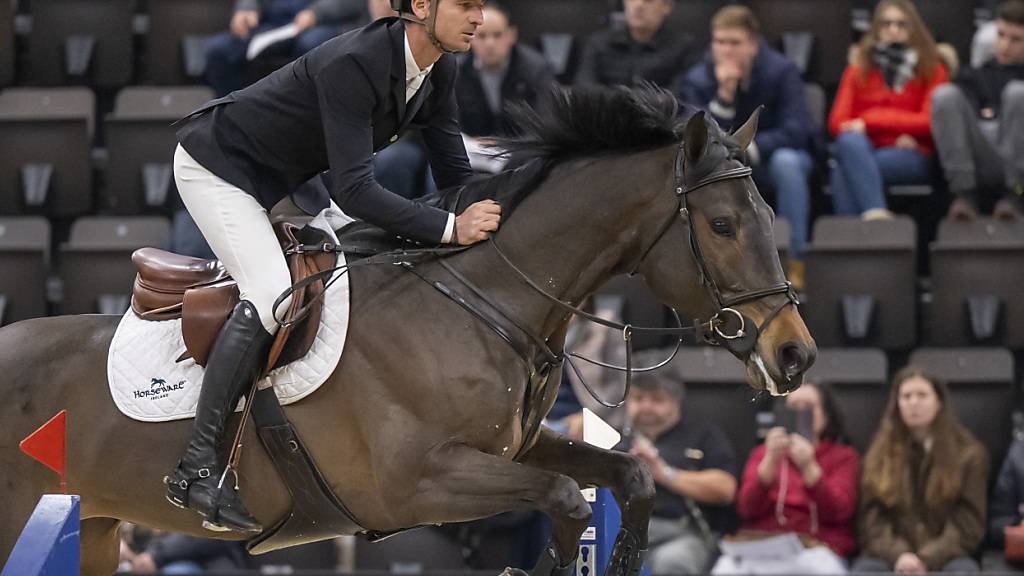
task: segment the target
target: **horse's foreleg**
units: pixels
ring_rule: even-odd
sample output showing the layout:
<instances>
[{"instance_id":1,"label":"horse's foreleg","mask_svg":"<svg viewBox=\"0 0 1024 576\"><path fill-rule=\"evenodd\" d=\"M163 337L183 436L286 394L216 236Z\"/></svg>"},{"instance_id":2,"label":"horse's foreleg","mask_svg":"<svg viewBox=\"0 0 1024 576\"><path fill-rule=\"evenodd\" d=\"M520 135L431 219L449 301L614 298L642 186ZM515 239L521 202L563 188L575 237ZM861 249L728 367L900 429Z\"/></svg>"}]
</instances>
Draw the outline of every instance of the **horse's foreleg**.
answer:
<instances>
[{"instance_id":1,"label":"horse's foreleg","mask_svg":"<svg viewBox=\"0 0 1024 576\"><path fill-rule=\"evenodd\" d=\"M414 503L417 515L423 522L457 522L488 517L527 506L539 509L551 518L556 528L554 547L545 553L532 574L539 576L557 576L570 573L577 554L579 539L591 519L591 507L581 495L579 485L567 475L526 466L461 445L451 445L438 450L429 456L422 479L418 483Z\"/></svg>"},{"instance_id":2,"label":"horse's foreleg","mask_svg":"<svg viewBox=\"0 0 1024 576\"><path fill-rule=\"evenodd\" d=\"M536 444L523 456L522 462L527 465L567 475L575 480L580 486L597 486L610 488L621 510L622 526L618 533L606 575L630 576L639 574L647 547L648 523L654 503L655 487L651 474L638 458L625 453L606 450L568 439L548 429L543 429Z\"/></svg>"}]
</instances>

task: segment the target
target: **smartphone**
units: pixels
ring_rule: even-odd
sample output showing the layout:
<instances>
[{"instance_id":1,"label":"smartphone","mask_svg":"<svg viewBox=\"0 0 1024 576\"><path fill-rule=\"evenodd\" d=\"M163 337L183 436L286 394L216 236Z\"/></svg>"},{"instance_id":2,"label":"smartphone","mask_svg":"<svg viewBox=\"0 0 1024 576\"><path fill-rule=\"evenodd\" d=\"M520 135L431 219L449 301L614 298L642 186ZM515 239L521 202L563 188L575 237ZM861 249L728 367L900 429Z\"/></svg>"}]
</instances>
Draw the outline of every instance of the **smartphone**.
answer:
<instances>
[{"instance_id":1,"label":"smartphone","mask_svg":"<svg viewBox=\"0 0 1024 576\"><path fill-rule=\"evenodd\" d=\"M784 427L788 432L797 434L811 441L814 439L813 420L813 414L811 408L804 408L796 409L785 407L777 417L777 425Z\"/></svg>"}]
</instances>

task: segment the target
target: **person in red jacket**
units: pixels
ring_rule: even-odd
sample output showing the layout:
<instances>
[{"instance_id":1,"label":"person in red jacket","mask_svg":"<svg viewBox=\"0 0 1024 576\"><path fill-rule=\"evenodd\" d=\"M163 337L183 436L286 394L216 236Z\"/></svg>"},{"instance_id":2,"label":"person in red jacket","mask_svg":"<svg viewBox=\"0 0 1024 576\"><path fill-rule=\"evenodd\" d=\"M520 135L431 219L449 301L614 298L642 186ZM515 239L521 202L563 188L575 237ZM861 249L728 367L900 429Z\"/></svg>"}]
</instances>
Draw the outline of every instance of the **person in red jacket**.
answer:
<instances>
[{"instance_id":1,"label":"person in red jacket","mask_svg":"<svg viewBox=\"0 0 1024 576\"><path fill-rule=\"evenodd\" d=\"M830 181L835 213L841 215L860 215L867 219L892 217L887 208L884 192L884 185L926 183L931 179L934 151L930 123L932 91L948 81L948 74L942 64L933 38L910 0L882 0L876 8L870 30L856 48L853 63L845 69L829 119L829 129L835 140L834 156L837 162Z\"/></svg>"},{"instance_id":2,"label":"person in red jacket","mask_svg":"<svg viewBox=\"0 0 1024 576\"><path fill-rule=\"evenodd\" d=\"M810 439L778 425L769 431L764 442L752 452L746 464L736 505L742 522L738 538L742 540L786 533L797 533L805 547L796 554L778 553L769 558L729 555L727 548L716 564L712 574L841 574L847 571L847 560L856 548L851 521L856 511L859 468L859 456L853 448L841 443L844 433L836 402L828 386L806 383L786 398L786 409L811 413L809 430L799 430Z\"/></svg>"}]
</instances>

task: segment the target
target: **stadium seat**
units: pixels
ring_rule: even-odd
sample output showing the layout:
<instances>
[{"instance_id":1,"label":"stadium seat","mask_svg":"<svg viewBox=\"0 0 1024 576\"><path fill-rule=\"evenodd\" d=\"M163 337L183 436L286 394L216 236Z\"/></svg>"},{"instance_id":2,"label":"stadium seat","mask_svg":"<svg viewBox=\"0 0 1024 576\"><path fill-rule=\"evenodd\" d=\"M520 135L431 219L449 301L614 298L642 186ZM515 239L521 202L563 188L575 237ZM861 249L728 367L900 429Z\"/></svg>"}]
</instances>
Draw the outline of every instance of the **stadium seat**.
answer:
<instances>
[{"instance_id":1,"label":"stadium seat","mask_svg":"<svg viewBox=\"0 0 1024 576\"><path fill-rule=\"evenodd\" d=\"M758 393L748 385L745 366L724 348L706 347L684 347L672 362L658 373L679 378L686 384L686 397L684 401L684 414L720 426L726 434L736 453L738 465L742 466L758 441L758 413L771 411L771 398L765 393ZM662 357L666 357L671 350L666 350Z\"/></svg>"},{"instance_id":2,"label":"stadium seat","mask_svg":"<svg viewBox=\"0 0 1024 576\"><path fill-rule=\"evenodd\" d=\"M233 7L233 0L148 0L149 26L142 75L149 82L165 85L174 85L200 80L205 72L206 41L209 36L227 30Z\"/></svg>"},{"instance_id":3,"label":"stadium seat","mask_svg":"<svg viewBox=\"0 0 1024 576\"><path fill-rule=\"evenodd\" d=\"M937 42L943 42L948 43L955 47L960 59L961 63L967 63L972 38L975 31L975 3L967 0L917 0L915 3L925 23Z\"/></svg>"},{"instance_id":4,"label":"stadium seat","mask_svg":"<svg viewBox=\"0 0 1024 576\"><path fill-rule=\"evenodd\" d=\"M14 23L14 3L8 2L4 5L0 5L0 88L13 84L15 77L15 46Z\"/></svg>"},{"instance_id":5,"label":"stadium seat","mask_svg":"<svg viewBox=\"0 0 1024 576\"><path fill-rule=\"evenodd\" d=\"M967 223L942 221L936 240L930 248L933 297L927 315L927 342L937 346L964 346L971 345L1006 346L1016 350L1024 349L1024 302L1021 298L1021 288L1024 284L1024 223L999 221L986 218Z\"/></svg>"},{"instance_id":6,"label":"stadium seat","mask_svg":"<svg viewBox=\"0 0 1024 576\"><path fill-rule=\"evenodd\" d=\"M25 217L0 217L0 268L3 272L0 276L0 326L20 320L47 315L46 282L50 245L50 224L45 218L29 216Z\"/></svg>"},{"instance_id":7,"label":"stadium seat","mask_svg":"<svg viewBox=\"0 0 1024 576\"><path fill-rule=\"evenodd\" d=\"M865 453L876 431L887 402L888 391L888 363L885 353L879 349L823 348L818 350L817 360L805 377L804 381L831 385L844 425L849 443L861 453Z\"/></svg>"},{"instance_id":8,"label":"stadium seat","mask_svg":"<svg viewBox=\"0 0 1024 576\"><path fill-rule=\"evenodd\" d=\"M96 313L121 314L128 308L135 269L130 257L135 249L147 246L165 247L169 237L171 223L164 217L113 218L105 217L82 217L72 224L69 241L61 246L60 275L63 281L63 297L62 312L67 314Z\"/></svg>"},{"instance_id":9,"label":"stadium seat","mask_svg":"<svg viewBox=\"0 0 1024 576\"><path fill-rule=\"evenodd\" d=\"M821 216L815 222L812 242L806 255L806 301L801 310L818 344L823 347L856 346L879 347L888 350L908 349L915 344L917 335L916 268L916 225L908 217L898 217L892 220L866 221L853 217Z\"/></svg>"},{"instance_id":10,"label":"stadium seat","mask_svg":"<svg viewBox=\"0 0 1024 576\"><path fill-rule=\"evenodd\" d=\"M126 85L132 82L134 70L133 37L134 0L47 0L31 2L32 30L29 40L29 79L35 85L60 85L68 83L84 83L106 88Z\"/></svg>"},{"instance_id":11,"label":"stadium seat","mask_svg":"<svg viewBox=\"0 0 1024 576\"><path fill-rule=\"evenodd\" d=\"M787 0L783 2L776 0L754 0L750 3L769 42L782 49L788 55L792 55L786 44L800 44L787 40L787 35L795 33L808 33L813 40L813 49L809 51L804 78L831 87L837 85L847 62L847 50L853 39L850 17L852 0Z\"/></svg>"},{"instance_id":12,"label":"stadium seat","mask_svg":"<svg viewBox=\"0 0 1024 576\"><path fill-rule=\"evenodd\" d=\"M960 420L988 450L990 459L990 480L1001 463L1012 439L1012 422L1015 398L1014 381L1015 372L1013 355L1007 350L1000 348L924 348L913 351L909 360L910 364L923 366L948 383L953 397L950 402Z\"/></svg>"},{"instance_id":13,"label":"stadium seat","mask_svg":"<svg viewBox=\"0 0 1024 576\"><path fill-rule=\"evenodd\" d=\"M186 115L214 96L212 90L206 87L133 87L122 90L117 97L113 113L106 118L105 126L109 160L104 191L100 198L100 209L118 214L139 214L147 212L158 212L168 214L179 204L173 179L172 162L176 143L174 121Z\"/></svg>"},{"instance_id":14,"label":"stadium seat","mask_svg":"<svg viewBox=\"0 0 1024 576\"><path fill-rule=\"evenodd\" d=\"M0 93L0 142L17 142L16 146L6 147L0 157L0 214L42 213L55 218L64 218L83 214L92 208L92 180L90 151L95 102L94 94L86 88L10 88Z\"/></svg>"}]
</instances>

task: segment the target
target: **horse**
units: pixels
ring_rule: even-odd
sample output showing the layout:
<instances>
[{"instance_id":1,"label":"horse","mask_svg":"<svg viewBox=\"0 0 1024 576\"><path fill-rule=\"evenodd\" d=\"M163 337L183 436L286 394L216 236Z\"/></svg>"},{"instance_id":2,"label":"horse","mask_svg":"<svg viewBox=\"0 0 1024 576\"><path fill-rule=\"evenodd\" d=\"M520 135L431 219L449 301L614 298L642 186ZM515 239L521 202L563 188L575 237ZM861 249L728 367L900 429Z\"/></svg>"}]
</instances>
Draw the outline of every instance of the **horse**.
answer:
<instances>
[{"instance_id":1,"label":"horse","mask_svg":"<svg viewBox=\"0 0 1024 576\"><path fill-rule=\"evenodd\" d=\"M515 325L508 327L535 357L546 347L560 360L572 310L615 274L639 273L659 300L690 318L714 318L710 325L723 344L745 340L746 346L729 348L745 363L750 387L780 395L797 388L817 352L784 276L772 236L773 213L761 197L742 158L756 131L756 115L730 135L700 112L681 121L676 100L664 90L638 89L556 91L546 112L523 111L517 119L523 133L505 143L517 168L463 191L501 188L493 197L513 211L490 241L419 267L419 274L443 278L468 298L470 284ZM527 396L533 362L473 314L402 266L367 266L350 269L351 305L347 346L332 376L313 395L284 408L331 488L366 530L387 532L425 525L475 520L524 507L542 510L553 520L552 538L531 575L556 576L570 571L592 511L579 488L589 486L610 487L623 515L608 574L636 576L642 565L655 489L650 472L635 456L575 442L546 428L527 434L524 412L540 417L550 409L554 393L531 405ZM119 526L124 521L205 537L241 539L243 534L204 532L199 515L167 504L162 479L186 445L191 422L142 423L120 414L107 391L106 357L119 317L105 314L30 319L0 328L0 437L0 486L5 504L0 515L0 558L6 558L40 495L59 489L55 476L18 452L16 444L56 411L68 409L67 486L81 497L81 571L85 575L111 574L117 567ZM264 451L250 447L238 468L242 498L265 527L289 511L290 498ZM555 364L546 385L557 387L561 369ZM255 434L248 426L241 443L256 446Z\"/></svg>"}]
</instances>

